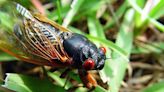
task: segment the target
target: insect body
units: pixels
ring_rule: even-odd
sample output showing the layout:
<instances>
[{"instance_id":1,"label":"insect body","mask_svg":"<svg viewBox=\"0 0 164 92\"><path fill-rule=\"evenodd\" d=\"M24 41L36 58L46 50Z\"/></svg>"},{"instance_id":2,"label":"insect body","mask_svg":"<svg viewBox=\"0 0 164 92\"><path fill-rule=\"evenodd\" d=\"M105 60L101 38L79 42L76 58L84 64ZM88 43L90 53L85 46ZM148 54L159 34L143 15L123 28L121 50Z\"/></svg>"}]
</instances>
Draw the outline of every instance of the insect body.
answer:
<instances>
[{"instance_id":1,"label":"insect body","mask_svg":"<svg viewBox=\"0 0 164 92\"><path fill-rule=\"evenodd\" d=\"M22 45L27 52L33 55L37 56L46 60L50 62L52 67L65 66L63 67L75 68L79 70L79 73L84 84L89 88L96 85L96 82L92 77L87 71L90 70L98 70L102 69L105 63L106 56L105 55L105 49L103 48L97 48L95 44L94 44L85 37L82 35L75 33L73 33L67 29L54 22L39 14L33 14L29 12L29 11L19 4L16 4L16 8L19 13L23 16L24 16L23 23L15 26L14 31L14 33L16 37Z\"/></svg>"}]
</instances>

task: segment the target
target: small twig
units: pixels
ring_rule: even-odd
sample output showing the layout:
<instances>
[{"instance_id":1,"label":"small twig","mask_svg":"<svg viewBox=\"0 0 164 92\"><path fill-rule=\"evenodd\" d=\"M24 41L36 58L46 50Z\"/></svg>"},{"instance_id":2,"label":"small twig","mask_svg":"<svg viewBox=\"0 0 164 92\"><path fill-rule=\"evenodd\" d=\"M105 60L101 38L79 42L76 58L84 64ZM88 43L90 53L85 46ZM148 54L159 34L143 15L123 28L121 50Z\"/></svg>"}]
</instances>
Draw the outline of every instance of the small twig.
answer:
<instances>
[{"instance_id":1,"label":"small twig","mask_svg":"<svg viewBox=\"0 0 164 92\"><path fill-rule=\"evenodd\" d=\"M113 7L110 2L108 2L108 6L109 10L110 11L112 15L114 20L115 20L117 28L120 28L120 24L118 19L119 19L115 14Z\"/></svg>"},{"instance_id":2,"label":"small twig","mask_svg":"<svg viewBox=\"0 0 164 92\"><path fill-rule=\"evenodd\" d=\"M130 63L133 68L140 68L152 70L164 71L164 68L161 67L157 65L152 65L138 62L132 62Z\"/></svg>"},{"instance_id":3,"label":"small twig","mask_svg":"<svg viewBox=\"0 0 164 92\"><path fill-rule=\"evenodd\" d=\"M158 46L154 44L152 44L152 42L145 41L137 39L138 40L135 40L136 43L142 47L146 49L150 50L147 48L145 48L146 47L142 45L147 44L148 44L152 46L161 50L164 50L164 49L159 46Z\"/></svg>"},{"instance_id":4,"label":"small twig","mask_svg":"<svg viewBox=\"0 0 164 92\"><path fill-rule=\"evenodd\" d=\"M2 68L2 62L0 62L0 79L3 79L3 75Z\"/></svg>"},{"instance_id":5,"label":"small twig","mask_svg":"<svg viewBox=\"0 0 164 92\"><path fill-rule=\"evenodd\" d=\"M130 79L132 76L132 74L133 70L131 65L129 63L127 67L128 71L128 75Z\"/></svg>"},{"instance_id":6,"label":"small twig","mask_svg":"<svg viewBox=\"0 0 164 92\"><path fill-rule=\"evenodd\" d=\"M130 79L128 82L129 85L129 83L132 84L138 84L145 83L152 79L154 77L151 75L146 75L139 77Z\"/></svg>"},{"instance_id":7,"label":"small twig","mask_svg":"<svg viewBox=\"0 0 164 92\"><path fill-rule=\"evenodd\" d=\"M127 88L128 86L128 84L124 81L121 82L121 83L123 87Z\"/></svg>"}]
</instances>

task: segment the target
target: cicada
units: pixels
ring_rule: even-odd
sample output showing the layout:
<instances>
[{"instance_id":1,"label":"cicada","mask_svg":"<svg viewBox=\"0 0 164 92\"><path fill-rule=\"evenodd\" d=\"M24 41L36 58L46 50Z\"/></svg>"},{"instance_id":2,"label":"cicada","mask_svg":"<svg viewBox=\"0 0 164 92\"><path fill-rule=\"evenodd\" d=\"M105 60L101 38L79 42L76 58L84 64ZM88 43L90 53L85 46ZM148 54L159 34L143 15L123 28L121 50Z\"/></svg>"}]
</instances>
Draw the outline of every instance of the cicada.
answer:
<instances>
[{"instance_id":1,"label":"cicada","mask_svg":"<svg viewBox=\"0 0 164 92\"><path fill-rule=\"evenodd\" d=\"M14 46L18 48L21 52L22 53L16 53L12 50L4 48L6 47L1 47L2 50L24 61L25 61L36 64L42 65L46 65L59 68L63 68L78 69L79 74L82 81L87 88L90 88L97 85L96 81L92 75L88 73L88 71L93 70L101 70L104 66L106 58L105 52L106 52L105 48L103 47L98 48L98 47L84 36L80 34L74 33L65 28L58 24L53 21L50 20L44 16L38 13L32 13L29 11L24 7L17 3L16 5L16 9L19 13L20 15L24 17L21 23L16 23L13 30L13 36L8 38L8 37L5 39L9 39L11 45L13 43L11 40L14 40L14 43L18 43L15 45L16 44L7 47L11 47Z\"/></svg>"}]
</instances>

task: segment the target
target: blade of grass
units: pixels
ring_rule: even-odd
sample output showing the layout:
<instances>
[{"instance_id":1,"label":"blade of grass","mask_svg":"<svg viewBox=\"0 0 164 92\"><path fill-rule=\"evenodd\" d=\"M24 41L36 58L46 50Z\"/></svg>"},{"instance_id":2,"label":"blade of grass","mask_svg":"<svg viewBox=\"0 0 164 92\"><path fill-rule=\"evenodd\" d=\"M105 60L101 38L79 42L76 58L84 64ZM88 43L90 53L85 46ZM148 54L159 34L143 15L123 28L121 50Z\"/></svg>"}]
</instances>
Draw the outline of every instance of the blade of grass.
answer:
<instances>
[{"instance_id":1,"label":"blade of grass","mask_svg":"<svg viewBox=\"0 0 164 92\"><path fill-rule=\"evenodd\" d=\"M24 75L18 74L8 73L6 78L5 80L5 84L2 86L8 88L17 92L41 92L39 91L46 92L65 92L65 91L61 86L55 85L47 79L42 79L42 80L37 78Z\"/></svg>"},{"instance_id":2,"label":"blade of grass","mask_svg":"<svg viewBox=\"0 0 164 92\"><path fill-rule=\"evenodd\" d=\"M154 27L155 26L162 32L164 32L164 25L152 18L149 18L149 20L153 25L154 23Z\"/></svg>"},{"instance_id":3,"label":"blade of grass","mask_svg":"<svg viewBox=\"0 0 164 92\"><path fill-rule=\"evenodd\" d=\"M133 23L134 11L133 9L129 9L126 13L124 17L123 23L121 25L116 41L116 45L122 48L126 51L127 55L126 53L126 58L129 58L129 56L131 52L132 45L133 39ZM115 50L113 53L113 60L114 61L110 62L109 66L112 68L113 74L112 76L109 75L111 79L110 80L109 84L111 89L109 90L112 92L118 92L125 73L126 67L127 69L128 61L130 60L125 60L124 57L120 56Z\"/></svg>"},{"instance_id":4,"label":"blade of grass","mask_svg":"<svg viewBox=\"0 0 164 92\"><path fill-rule=\"evenodd\" d=\"M95 14L94 16L90 16L89 15L88 20L89 34L92 36L97 37L104 39L105 39L105 35L101 24L99 23L98 18L97 20Z\"/></svg>"},{"instance_id":5,"label":"blade of grass","mask_svg":"<svg viewBox=\"0 0 164 92\"><path fill-rule=\"evenodd\" d=\"M141 26L143 23L141 19L141 14L138 12L136 12L135 15L135 24L137 28L141 27ZM145 3L145 1L143 0L137 0L136 3L138 6L138 7L143 8ZM138 30L140 30L139 28L137 31L139 32L141 32L139 31ZM138 33L138 35L139 34L141 33Z\"/></svg>"},{"instance_id":6,"label":"blade of grass","mask_svg":"<svg viewBox=\"0 0 164 92\"><path fill-rule=\"evenodd\" d=\"M82 6L79 10L79 14L78 12L77 17L76 15L73 21L76 21L83 17L87 15L89 15L96 12L106 1L104 0L85 0L82 5L83 7Z\"/></svg>"},{"instance_id":7,"label":"blade of grass","mask_svg":"<svg viewBox=\"0 0 164 92\"><path fill-rule=\"evenodd\" d=\"M164 81L161 81L161 82L154 84L153 85L142 90L141 92L164 92L164 86L163 88L164 84Z\"/></svg>"},{"instance_id":8,"label":"blade of grass","mask_svg":"<svg viewBox=\"0 0 164 92\"><path fill-rule=\"evenodd\" d=\"M62 23L61 10L61 4L60 0L58 0L56 1L57 9L58 19L58 23L61 24Z\"/></svg>"},{"instance_id":9,"label":"blade of grass","mask_svg":"<svg viewBox=\"0 0 164 92\"><path fill-rule=\"evenodd\" d=\"M4 3L5 2L7 1L5 0L1 0L0 3L0 5Z\"/></svg>"},{"instance_id":10,"label":"blade of grass","mask_svg":"<svg viewBox=\"0 0 164 92\"><path fill-rule=\"evenodd\" d=\"M121 18L121 17L125 12L127 8L127 5L128 7L126 0L119 8L115 13L116 16L115 17L119 19ZM110 28L113 27L114 24L115 26L116 21L114 20L110 20L112 21L109 21L105 24L104 29L104 31L108 31L106 30Z\"/></svg>"},{"instance_id":11,"label":"blade of grass","mask_svg":"<svg viewBox=\"0 0 164 92\"><path fill-rule=\"evenodd\" d=\"M160 12L164 10L164 6L163 8L164 4L164 0L160 0L158 4L153 8L149 14L150 17L152 17L156 19L162 16L163 14L164 16L164 12Z\"/></svg>"},{"instance_id":12,"label":"blade of grass","mask_svg":"<svg viewBox=\"0 0 164 92\"><path fill-rule=\"evenodd\" d=\"M57 84L64 87L64 84L66 89L67 89L72 86L70 82L68 80L67 83L65 86L66 78L62 78L64 79L60 78L60 76L59 72L53 72L55 73L47 72L48 76L49 76L53 79L54 79Z\"/></svg>"},{"instance_id":13,"label":"blade of grass","mask_svg":"<svg viewBox=\"0 0 164 92\"><path fill-rule=\"evenodd\" d=\"M78 87L75 92L88 92L88 89L87 89L83 87Z\"/></svg>"},{"instance_id":14,"label":"blade of grass","mask_svg":"<svg viewBox=\"0 0 164 92\"><path fill-rule=\"evenodd\" d=\"M85 0L73 0L72 5L71 3L71 8L67 14L63 22L62 26L67 27L68 26L75 15L84 1Z\"/></svg>"},{"instance_id":15,"label":"blade of grass","mask_svg":"<svg viewBox=\"0 0 164 92\"><path fill-rule=\"evenodd\" d=\"M59 20L58 9L55 10L51 12L48 12L48 18L50 18L52 20ZM61 13L60 16L61 14L61 19L63 20L67 13L69 9L69 6L64 6L60 9Z\"/></svg>"},{"instance_id":16,"label":"blade of grass","mask_svg":"<svg viewBox=\"0 0 164 92\"><path fill-rule=\"evenodd\" d=\"M161 54L164 50L164 43L162 42L153 42L149 43L141 42L137 42L136 45L138 45L134 47L132 51L133 54L139 54L148 53L146 54L151 53L155 53L158 54L156 53Z\"/></svg>"},{"instance_id":17,"label":"blade of grass","mask_svg":"<svg viewBox=\"0 0 164 92\"><path fill-rule=\"evenodd\" d=\"M100 86L96 86L96 89L95 87L94 92L107 92L106 89L105 89Z\"/></svg>"},{"instance_id":18,"label":"blade of grass","mask_svg":"<svg viewBox=\"0 0 164 92\"><path fill-rule=\"evenodd\" d=\"M147 15L145 21L148 20L148 22L152 23L152 24L158 28L160 32L161 31L164 32L164 28L163 24L160 23L153 18ZM132 7L139 13L142 14L142 9L136 4L135 0L127 0ZM142 22L144 22L143 20ZM154 16L155 16L155 15L154 14Z\"/></svg>"},{"instance_id":19,"label":"blade of grass","mask_svg":"<svg viewBox=\"0 0 164 92\"><path fill-rule=\"evenodd\" d=\"M10 16L6 13L0 11L0 23L1 29L3 27L7 29L10 29L6 31L11 31L13 27L13 25L12 27L13 21L10 20L12 20ZM9 23L9 21L10 21L10 22Z\"/></svg>"}]
</instances>

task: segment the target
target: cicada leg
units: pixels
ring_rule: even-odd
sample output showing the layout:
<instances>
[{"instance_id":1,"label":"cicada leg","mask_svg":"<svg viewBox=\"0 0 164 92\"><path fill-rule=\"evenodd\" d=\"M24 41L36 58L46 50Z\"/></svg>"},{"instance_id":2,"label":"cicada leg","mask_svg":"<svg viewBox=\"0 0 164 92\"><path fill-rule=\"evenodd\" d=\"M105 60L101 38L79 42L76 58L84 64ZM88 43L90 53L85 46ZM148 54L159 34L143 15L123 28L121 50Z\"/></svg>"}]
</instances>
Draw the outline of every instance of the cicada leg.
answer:
<instances>
[{"instance_id":1,"label":"cicada leg","mask_svg":"<svg viewBox=\"0 0 164 92\"><path fill-rule=\"evenodd\" d=\"M62 73L60 76L60 78L65 78L68 74L71 69L69 68L68 68L63 72Z\"/></svg>"},{"instance_id":2,"label":"cicada leg","mask_svg":"<svg viewBox=\"0 0 164 92\"><path fill-rule=\"evenodd\" d=\"M81 79L84 85L85 86L90 89L97 86L97 81L95 79L89 72L82 69L79 69L78 72Z\"/></svg>"}]
</instances>

